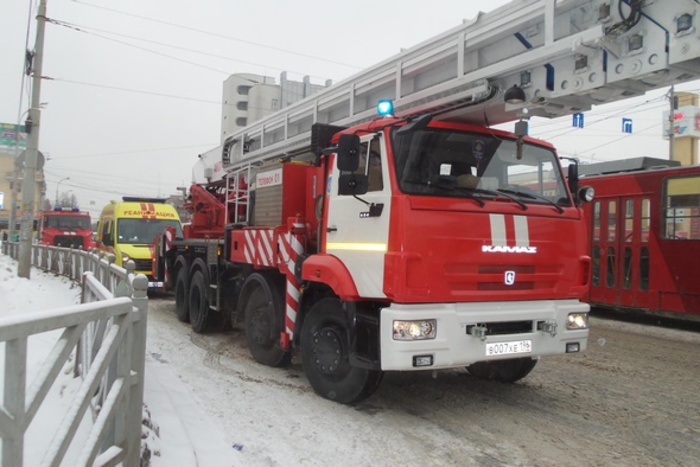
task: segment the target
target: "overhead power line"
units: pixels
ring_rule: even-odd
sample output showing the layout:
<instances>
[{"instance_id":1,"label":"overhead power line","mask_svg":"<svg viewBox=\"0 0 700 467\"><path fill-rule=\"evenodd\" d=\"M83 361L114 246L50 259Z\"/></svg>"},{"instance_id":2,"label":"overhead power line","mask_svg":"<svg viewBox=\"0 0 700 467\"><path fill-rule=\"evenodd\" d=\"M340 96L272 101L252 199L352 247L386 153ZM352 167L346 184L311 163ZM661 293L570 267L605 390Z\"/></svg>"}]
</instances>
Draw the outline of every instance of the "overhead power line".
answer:
<instances>
[{"instance_id":1,"label":"overhead power line","mask_svg":"<svg viewBox=\"0 0 700 467\"><path fill-rule=\"evenodd\" d=\"M222 101L216 101L204 99L181 96L150 91L145 91L141 90L108 85L71 80L62 78L55 78L46 76L42 76L42 79L73 84L116 90L163 97L186 100L213 104L222 105Z\"/></svg>"},{"instance_id":2,"label":"overhead power line","mask_svg":"<svg viewBox=\"0 0 700 467\"><path fill-rule=\"evenodd\" d=\"M92 7L131 17L166 25L203 34L228 40L286 53L302 57L343 66L357 69L361 69L364 67L326 59L328 58L319 57L290 50L251 41L208 31L162 20L126 12L77 0L74 0L75 3Z\"/></svg>"},{"instance_id":3,"label":"overhead power line","mask_svg":"<svg viewBox=\"0 0 700 467\"><path fill-rule=\"evenodd\" d=\"M59 160L70 159L85 158L108 157L120 155L134 155L138 154L171 151L187 149L202 148L210 148L215 147L218 143L210 143L208 144L204 144L184 146L177 147L161 148L139 150L104 153L87 154L71 156L62 156Z\"/></svg>"},{"instance_id":4,"label":"overhead power line","mask_svg":"<svg viewBox=\"0 0 700 467\"><path fill-rule=\"evenodd\" d=\"M264 68L291 72L300 75L307 75L305 73L264 64L242 60L209 52L166 43L153 40L92 27L75 24L54 18L49 21L52 23L73 30L98 37L159 55L185 62L197 66L203 66L198 64L164 54L153 50L140 47L98 34L95 31L106 34L148 43L156 45L215 58L248 65ZM324 81L329 78L316 76L311 77ZM213 69L213 71L222 72L221 70ZM223 72L229 74L229 72Z\"/></svg>"}]
</instances>

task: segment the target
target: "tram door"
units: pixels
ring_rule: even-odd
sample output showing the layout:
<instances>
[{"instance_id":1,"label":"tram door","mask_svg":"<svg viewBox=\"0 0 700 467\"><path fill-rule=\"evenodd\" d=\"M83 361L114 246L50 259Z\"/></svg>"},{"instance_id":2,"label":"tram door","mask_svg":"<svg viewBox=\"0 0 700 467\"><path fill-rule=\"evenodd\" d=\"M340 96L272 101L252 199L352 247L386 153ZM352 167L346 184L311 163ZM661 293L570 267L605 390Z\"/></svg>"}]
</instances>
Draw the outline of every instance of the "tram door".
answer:
<instances>
[{"instance_id":1,"label":"tram door","mask_svg":"<svg viewBox=\"0 0 700 467\"><path fill-rule=\"evenodd\" d=\"M649 306L649 275L650 199L642 196L603 198L596 201L593 207L592 246L593 273L591 293L591 301L624 307L645 308Z\"/></svg>"}]
</instances>

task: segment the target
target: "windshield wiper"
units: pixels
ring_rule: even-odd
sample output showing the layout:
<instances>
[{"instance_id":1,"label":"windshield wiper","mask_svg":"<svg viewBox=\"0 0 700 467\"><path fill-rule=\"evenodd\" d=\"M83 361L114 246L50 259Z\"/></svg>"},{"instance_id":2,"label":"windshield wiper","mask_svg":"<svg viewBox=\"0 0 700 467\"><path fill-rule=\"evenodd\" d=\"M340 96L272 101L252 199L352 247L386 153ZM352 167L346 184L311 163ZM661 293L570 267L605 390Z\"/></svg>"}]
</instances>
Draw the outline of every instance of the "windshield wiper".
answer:
<instances>
[{"instance_id":1,"label":"windshield wiper","mask_svg":"<svg viewBox=\"0 0 700 467\"><path fill-rule=\"evenodd\" d=\"M506 193L502 193L501 190L494 191L476 187L476 188L469 187L465 186L456 186L454 187L449 187L453 190L458 191L467 191L473 194L485 195L490 196L497 197L504 196L519 205L523 210L527 210L528 206L517 198ZM485 205L479 198L473 197L482 207Z\"/></svg>"},{"instance_id":2,"label":"windshield wiper","mask_svg":"<svg viewBox=\"0 0 700 467\"><path fill-rule=\"evenodd\" d=\"M422 181L405 180L402 182L418 185L432 187L440 189L447 191L452 191L452 192L464 189L467 187L460 187L452 186L441 184ZM484 207L485 203L478 197L473 196L470 198L479 203L480 207ZM466 188L473 193L480 192L484 190L470 189Z\"/></svg>"},{"instance_id":3,"label":"windshield wiper","mask_svg":"<svg viewBox=\"0 0 700 467\"><path fill-rule=\"evenodd\" d=\"M557 209L560 214L564 213L564 209L559 205L553 201L545 197L532 193L515 190L505 189L499 189L496 191L503 193L508 193L527 198L532 199L543 201L549 204Z\"/></svg>"}]
</instances>

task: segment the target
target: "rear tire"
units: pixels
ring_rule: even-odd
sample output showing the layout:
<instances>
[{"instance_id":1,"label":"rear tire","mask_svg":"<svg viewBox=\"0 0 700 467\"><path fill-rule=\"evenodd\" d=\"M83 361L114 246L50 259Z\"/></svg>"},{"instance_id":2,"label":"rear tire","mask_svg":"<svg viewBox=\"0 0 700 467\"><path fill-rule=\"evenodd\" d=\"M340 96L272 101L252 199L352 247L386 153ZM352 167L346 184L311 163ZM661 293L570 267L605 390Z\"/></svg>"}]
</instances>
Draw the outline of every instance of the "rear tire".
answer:
<instances>
[{"instance_id":1,"label":"rear tire","mask_svg":"<svg viewBox=\"0 0 700 467\"><path fill-rule=\"evenodd\" d=\"M364 369L350 365L349 323L340 300L336 298L324 298L313 306L304 320L301 332L301 353L304 371L315 392L327 399L346 404L357 402L368 397L374 393L380 384L383 375L381 371Z\"/></svg>"},{"instance_id":2,"label":"rear tire","mask_svg":"<svg viewBox=\"0 0 700 467\"><path fill-rule=\"evenodd\" d=\"M254 286L245 303L245 320L246 336L250 352L257 362L268 366L275 367L286 365L291 359L291 353L280 347L280 334L283 330L282 311L276 308L274 297L269 296L261 285Z\"/></svg>"},{"instance_id":3,"label":"rear tire","mask_svg":"<svg viewBox=\"0 0 700 467\"><path fill-rule=\"evenodd\" d=\"M209 326L209 317L210 311L205 278L201 270L197 270L193 275L191 279L189 291L189 318L192 329L198 333L202 333L206 332Z\"/></svg>"},{"instance_id":4,"label":"rear tire","mask_svg":"<svg viewBox=\"0 0 700 467\"><path fill-rule=\"evenodd\" d=\"M481 379L497 381L504 383L513 383L527 376L537 364L537 360L528 357L503 360L485 361L475 363L467 367L467 370L473 375Z\"/></svg>"},{"instance_id":5,"label":"rear tire","mask_svg":"<svg viewBox=\"0 0 700 467\"><path fill-rule=\"evenodd\" d=\"M179 270L176 278L175 291L175 305L177 318L183 322L189 322L189 297L187 285L187 268L183 266Z\"/></svg>"}]
</instances>

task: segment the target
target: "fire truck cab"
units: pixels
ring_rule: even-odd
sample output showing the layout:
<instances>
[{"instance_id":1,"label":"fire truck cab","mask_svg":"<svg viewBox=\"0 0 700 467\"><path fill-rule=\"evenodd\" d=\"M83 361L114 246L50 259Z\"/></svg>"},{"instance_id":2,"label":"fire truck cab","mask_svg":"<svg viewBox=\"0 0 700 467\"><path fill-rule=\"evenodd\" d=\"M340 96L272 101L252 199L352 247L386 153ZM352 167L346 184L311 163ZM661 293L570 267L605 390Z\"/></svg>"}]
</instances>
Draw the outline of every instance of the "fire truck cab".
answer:
<instances>
[{"instance_id":1,"label":"fire truck cab","mask_svg":"<svg viewBox=\"0 0 700 467\"><path fill-rule=\"evenodd\" d=\"M92 236L91 218L89 213L85 211L81 211L77 208L58 207L51 211L44 211L41 216L40 229L40 244L64 247L80 248L87 250L95 247Z\"/></svg>"}]
</instances>

